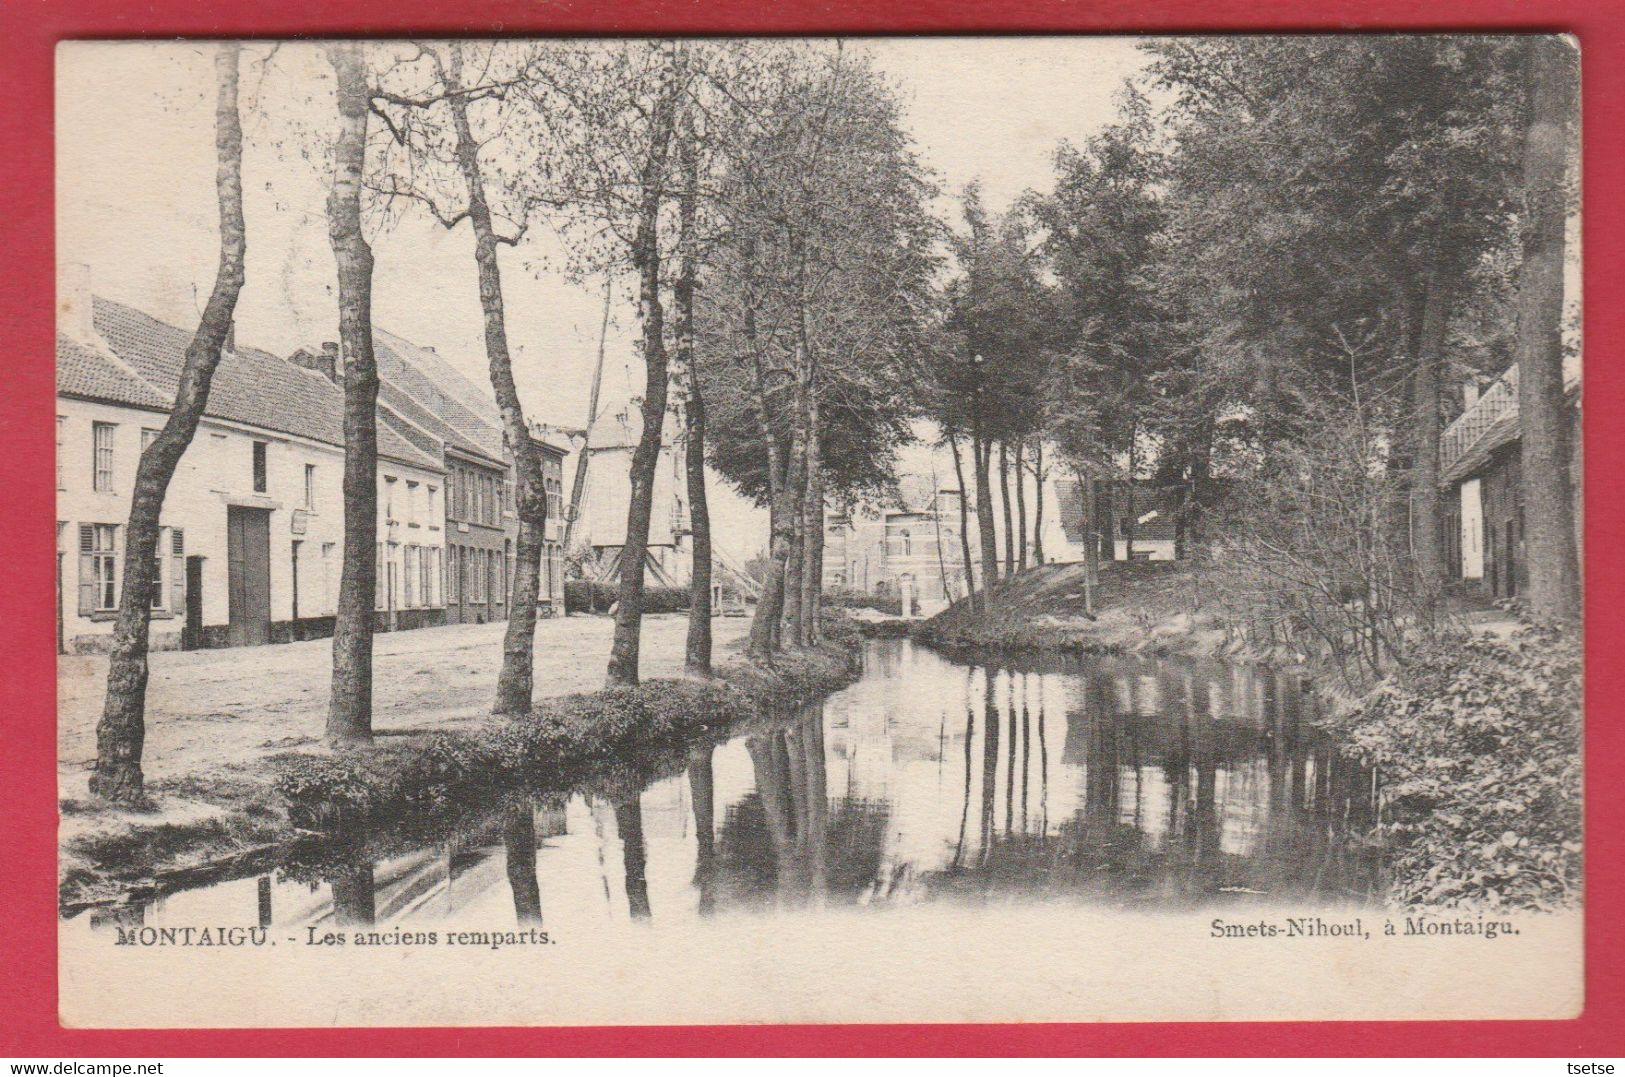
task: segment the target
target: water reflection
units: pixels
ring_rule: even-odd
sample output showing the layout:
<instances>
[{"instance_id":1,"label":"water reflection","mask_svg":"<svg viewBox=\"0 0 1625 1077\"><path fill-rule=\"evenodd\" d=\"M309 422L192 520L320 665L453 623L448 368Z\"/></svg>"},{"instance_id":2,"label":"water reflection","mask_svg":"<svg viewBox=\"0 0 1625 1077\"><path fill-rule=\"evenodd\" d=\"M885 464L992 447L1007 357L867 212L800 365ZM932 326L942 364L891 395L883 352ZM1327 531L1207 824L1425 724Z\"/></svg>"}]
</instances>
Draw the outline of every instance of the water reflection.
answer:
<instances>
[{"instance_id":1,"label":"water reflection","mask_svg":"<svg viewBox=\"0 0 1625 1077\"><path fill-rule=\"evenodd\" d=\"M1066 900L1137 906L1369 900L1377 891L1376 853L1359 838L1370 826L1371 779L1307 722L1308 699L1297 679L1215 662L1104 659L968 665L900 641L876 641L866 649L864 678L830 700L678 759L675 772L634 795L576 796L564 803L514 798L428 842L359 834L292 857L275 874L219 884L81 918L91 925L218 922L342 926L447 921L485 928L542 925L565 936L598 922L921 901Z\"/></svg>"}]
</instances>

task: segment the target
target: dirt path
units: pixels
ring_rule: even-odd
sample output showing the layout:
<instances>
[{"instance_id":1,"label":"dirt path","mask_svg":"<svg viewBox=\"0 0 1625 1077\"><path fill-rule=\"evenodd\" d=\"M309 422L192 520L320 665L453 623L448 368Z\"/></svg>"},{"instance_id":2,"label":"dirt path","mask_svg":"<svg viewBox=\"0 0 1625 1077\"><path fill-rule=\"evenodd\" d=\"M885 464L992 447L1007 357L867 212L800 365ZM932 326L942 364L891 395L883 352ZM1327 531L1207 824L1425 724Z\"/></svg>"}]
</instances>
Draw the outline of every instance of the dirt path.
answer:
<instances>
[{"instance_id":1,"label":"dirt path","mask_svg":"<svg viewBox=\"0 0 1625 1077\"><path fill-rule=\"evenodd\" d=\"M157 793L185 778L235 767L252 767L256 758L317 742L324 724L330 675L330 639L247 648L155 653L151 658L144 768L149 784ZM375 639L374 728L379 733L459 728L487 716L500 661L503 623L443 627L381 634ZM107 668L105 656L63 656L59 661L59 798L85 798ZM537 698L601 688L614 623L606 616L575 616L538 621L536 637ZM643 677L669 677L681 674L686 614L645 617L642 650ZM747 618L717 618L714 629L719 656L745 636Z\"/></svg>"}]
</instances>

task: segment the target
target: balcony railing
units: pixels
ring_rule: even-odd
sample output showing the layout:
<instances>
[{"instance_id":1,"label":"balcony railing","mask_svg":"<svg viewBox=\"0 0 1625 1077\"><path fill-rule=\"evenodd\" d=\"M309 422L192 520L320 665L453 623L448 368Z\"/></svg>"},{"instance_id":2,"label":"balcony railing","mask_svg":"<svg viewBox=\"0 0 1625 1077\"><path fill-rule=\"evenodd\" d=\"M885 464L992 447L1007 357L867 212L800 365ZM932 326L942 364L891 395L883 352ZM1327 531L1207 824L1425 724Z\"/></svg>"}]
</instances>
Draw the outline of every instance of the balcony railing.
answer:
<instances>
[{"instance_id":1,"label":"balcony railing","mask_svg":"<svg viewBox=\"0 0 1625 1077\"><path fill-rule=\"evenodd\" d=\"M1515 365L1504 373L1480 398L1446 429L1441 438L1440 457L1441 471L1447 472L1497 423L1507 416L1516 414L1518 408L1517 369Z\"/></svg>"}]
</instances>

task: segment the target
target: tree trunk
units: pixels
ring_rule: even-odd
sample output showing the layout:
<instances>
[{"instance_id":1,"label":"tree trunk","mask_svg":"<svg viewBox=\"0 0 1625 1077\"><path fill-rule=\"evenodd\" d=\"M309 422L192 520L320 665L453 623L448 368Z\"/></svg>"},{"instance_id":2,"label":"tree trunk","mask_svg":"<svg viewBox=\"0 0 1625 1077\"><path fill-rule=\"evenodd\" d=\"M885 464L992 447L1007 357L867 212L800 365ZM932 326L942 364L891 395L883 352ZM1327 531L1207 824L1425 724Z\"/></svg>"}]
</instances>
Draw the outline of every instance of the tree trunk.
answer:
<instances>
[{"instance_id":1,"label":"tree trunk","mask_svg":"<svg viewBox=\"0 0 1625 1077\"><path fill-rule=\"evenodd\" d=\"M1571 476L1571 430L1564 389L1562 344L1568 136L1577 87L1576 58L1563 38L1542 35L1529 38L1529 97L1523 168L1527 219L1523 239L1523 259L1518 292L1517 355L1522 436L1521 455L1529 610L1537 620L1572 622L1579 620L1582 602Z\"/></svg>"},{"instance_id":2,"label":"tree trunk","mask_svg":"<svg viewBox=\"0 0 1625 1077\"><path fill-rule=\"evenodd\" d=\"M337 79L340 131L335 150L334 180L327 204L329 234L337 265L340 337L343 365L345 460L342 486L344 498L344 544L332 650L333 672L326 736L336 743L366 742L371 740L372 657L377 566L377 398L379 385L372 340L371 309L372 252L362 232L360 201L363 178L370 91L358 45L337 43L328 52Z\"/></svg>"},{"instance_id":3,"label":"tree trunk","mask_svg":"<svg viewBox=\"0 0 1625 1077\"><path fill-rule=\"evenodd\" d=\"M775 431L771 395L761 355L757 347L754 281L755 242L747 239L745 246L745 309L743 317L744 334L751 361L752 384L756 398L758 431L767 458L770 528L768 579L764 581L754 614L749 637L748 654L758 660L767 660L777 648L780 621L783 611L784 567L791 543L786 505L789 466L786 452Z\"/></svg>"},{"instance_id":4,"label":"tree trunk","mask_svg":"<svg viewBox=\"0 0 1625 1077\"><path fill-rule=\"evenodd\" d=\"M968 529L968 505L966 499L966 485L961 454L956 434L950 429L947 433L959 489L958 503L959 509L959 534L967 598L970 609L974 612L978 603Z\"/></svg>"},{"instance_id":5,"label":"tree trunk","mask_svg":"<svg viewBox=\"0 0 1625 1077\"><path fill-rule=\"evenodd\" d=\"M504 301L497 252L503 239L496 234L479 160L479 146L468 118L468 96L462 93L462 46L453 44L449 72L442 72L456 136L456 159L467 189L469 219L475 235L475 256L489 375L517 473L516 504L519 523L503 652L492 713L503 715L527 715L533 699L535 627L547 509L546 491L540 452L534 444L517 391L505 327Z\"/></svg>"},{"instance_id":6,"label":"tree trunk","mask_svg":"<svg viewBox=\"0 0 1625 1077\"><path fill-rule=\"evenodd\" d=\"M97 728L97 758L89 786L92 794L114 802L135 803L143 799L143 754L150 618L161 513L170 481L205 411L214 372L231 329L236 302L244 281L245 234L241 178L242 134L238 103L239 47L220 45L216 58L217 92L216 122L217 176L221 244L215 283L196 332L185 354L176 399L162 430L140 457L127 529L118 617L112 639L104 710Z\"/></svg>"},{"instance_id":7,"label":"tree trunk","mask_svg":"<svg viewBox=\"0 0 1625 1077\"><path fill-rule=\"evenodd\" d=\"M1439 544L1442 529L1439 486L1439 455L1442 426L1440 391L1450 304L1450 289L1438 264L1430 267L1426 278L1413 389L1414 452L1411 489L1411 544L1424 606L1430 608L1444 584L1443 559Z\"/></svg>"},{"instance_id":8,"label":"tree trunk","mask_svg":"<svg viewBox=\"0 0 1625 1077\"><path fill-rule=\"evenodd\" d=\"M996 528L993 513L991 490L991 443L973 431L972 443L974 468L977 481L977 509L983 577L982 594L982 607L991 610L991 598L999 580Z\"/></svg>"},{"instance_id":9,"label":"tree trunk","mask_svg":"<svg viewBox=\"0 0 1625 1077\"><path fill-rule=\"evenodd\" d=\"M705 409L694 339L694 300L698 267L694 233L698 177L692 130L685 130L681 150L686 179L679 209L679 246L681 262L673 288L677 365L682 370L685 392L685 472L690 520L692 551L689 616L685 652L685 668L689 673L707 677L712 673L712 545L705 470Z\"/></svg>"},{"instance_id":10,"label":"tree trunk","mask_svg":"<svg viewBox=\"0 0 1625 1077\"><path fill-rule=\"evenodd\" d=\"M1017 535L1018 541L1016 567L1024 570L1028 564L1028 548L1027 511L1025 489L1025 440L1018 440L1015 448L1014 461L1014 471L1016 483L1017 525Z\"/></svg>"},{"instance_id":11,"label":"tree trunk","mask_svg":"<svg viewBox=\"0 0 1625 1077\"><path fill-rule=\"evenodd\" d=\"M620 567L621 577L607 681L608 685L636 685L639 680L639 658L643 597L654 482L659 460L667 398L667 356L664 344L664 312L660 295L661 262L658 232L666 158L673 127L674 92L662 93L651 122L651 141L642 176L639 220L631 257L640 278L639 308L646 382L641 411L642 428L630 469L630 500Z\"/></svg>"},{"instance_id":12,"label":"tree trunk","mask_svg":"<svg viewBox=\"0 0 1625 1077\"><path fill-rule=\"evenodd\" d=\"M1080 469L1078 474L1084 527L1085 595L1085 613L1092 616L1095 612L1095 598L1099 585L1100 537L1098 502L1093 472L1088 469Z\"/></svg>"},{"instance_id":13,"label":"tree trunk","mask_svg":"<svg viewBox=\"0 0 1625 1077\"><path fill-rule=\"evenodd\" d=\"M1015 573L1015 549L1012 519L1012 509L1009 482L1009 460L1006 442L1001 439L999 443L999 470L1000 498L1004 540L1003 551L1004 575L1007 578Z\"/></svg>"},{"instance_id":14,"label":"tree trunk","mask_svg":"<svg viewBox=\"0 0 1625 1077\"><path fill-rule=\"evenodd\" d=\"M804 640L802 603L804 595L802 587L805 523L803 502L806 486L806 442L801 421L797 419L793 436L786 486L787 531L790 538L790 545L786 555L783 576L783 635L793 645L800 645ZM802 391L798 388L798 401Z\"/></svg>"},{"instance_id":15,"label":"tree trunk","mask_svg":"<svg viewBox=\"0 0 1625 1077\"><path fill-rule=\"evenodd\" d=\"M1137 425L1131 425L1128 455L1128 473L1126 485L1126 512L1125 517L1127 524L1124 535L1125 545L1124 561L1131 563L1134 559L1134 540L1138 522L1137 475L1138 465L1137 442Z\"/></svg>"},{"instance_id":16,"label":"tree trunk","mask_svg":"<svg viewBox=\"0 0 1625 1077\"><path fill-rule=\"evenodd\" d=\"M1034 565L1044 565L1045 559L1042 539L1045 501L1044 493L1043 442L1039 439L1034 446L1035 509L1034 516L1034 525L1032 534L1033 560Z\"/></svg>"},{"instance_id":17,"label":"tree trunk","mask_svg":"<svg viewBox=\"0 0 1625 1077\"><path fill-rule=\"evenodd\" d=\"M802 507L803 529L802 593L801 608L803 627L802 643L811 646L819 641L823 536L823 485L822 481L818 407L816 396L810 390L806 418L806 476Z\"/></svg>"}]
</instances>

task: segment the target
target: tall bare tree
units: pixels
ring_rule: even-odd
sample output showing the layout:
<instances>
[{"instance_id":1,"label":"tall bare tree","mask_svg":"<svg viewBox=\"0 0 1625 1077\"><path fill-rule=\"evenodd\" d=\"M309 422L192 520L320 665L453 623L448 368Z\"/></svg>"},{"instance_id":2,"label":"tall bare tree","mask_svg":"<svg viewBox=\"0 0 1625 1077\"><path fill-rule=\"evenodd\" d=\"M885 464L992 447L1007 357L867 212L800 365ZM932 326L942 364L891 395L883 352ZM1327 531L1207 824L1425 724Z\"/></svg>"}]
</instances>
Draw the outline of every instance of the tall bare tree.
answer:
<instances>
[{"instance_id":1,"label":"tall bare tree","mask_svg":"<svg viewBox=\"0 0 1625 1077\"><path fill-rule=\"evenodd\" d=\"M326 208L330 241L337 264L340 344L343 367L345 461L342 482L344 505L344 542L332 651L333 670L326 735L336 743L367 742L372 736L372 662L377 565L377 402L379 382L373 348L371 305L373 255L362 229L362 196L365 173L370 93L367 71L358 44L332 44L327 52L336 77L339 124L334 150L334 171Z\"/></svg>"},{"instance_id":2,"label":"tall bare tree","mask_svg":"<svg viewBox=\"0 0 1625 1077\"><path fill-rule=\"evenodd\" d=\"M518 394L508 340L499 251L519 244L527 230L529 213L539 196L522 183L491 180L482 155L495 146L512 153L521 143L521 133L535 140L546 139L546 130L533 112L518 118L508 101L511 91L527 77L526 52L503 45L424 44L387 66L370 103L389 130L383 164L370 186L386 206L400 199L424 207L448 231L467 221L473 233L475 265L489 375L515 471L518 526L505 632L493 714L527 714L534 692L534 640L547 504L542 462ZM475 116L476 108L491 110L488 116ZM468 53L481 50L471 65Z\"/></svg>"},{"instance_id":3,"label":"tall bare tree","mask_svg":"<svg viewBox=\"0 0 1625 1077\"><path fill-rule=\"evenodd\" d=\"M236 303L244 282L245 233L242 185L242 131L239 107L240 47L225 43L216 53L216 188L219 212L220 246L215 282L196 331L185 355L175 402L161 431L142 454L138 465L127 528L119 611L112 640L106 696L97 731L97 757L90 783L92 794L120 803L140 802L144 794L142 762L151 613L161 512L170 481L204 414L214 373L231 332Z\"/></svg>"}]
</instances>

